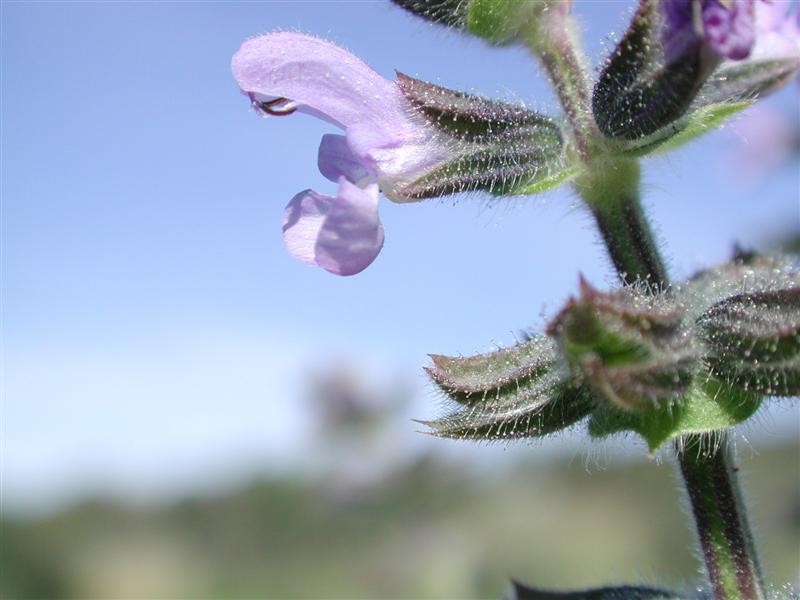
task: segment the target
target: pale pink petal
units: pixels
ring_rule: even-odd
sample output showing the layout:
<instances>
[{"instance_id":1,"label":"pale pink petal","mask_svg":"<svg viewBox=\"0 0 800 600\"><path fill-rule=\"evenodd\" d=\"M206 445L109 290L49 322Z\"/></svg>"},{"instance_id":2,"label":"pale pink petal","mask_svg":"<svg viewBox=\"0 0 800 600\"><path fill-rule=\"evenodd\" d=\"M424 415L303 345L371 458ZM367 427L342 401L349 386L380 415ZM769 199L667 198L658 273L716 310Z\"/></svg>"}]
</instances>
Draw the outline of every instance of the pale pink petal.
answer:
<instances>
[{"instance_id":1,"label":"pale pink petal","mask_svg":"<svg viewBox=\"0 0 800 600\"><path fill-rule=\"evenodd\" d=\"M284 210L283 229L283 239L288 251L295 258L310 265L317 265L315 247L326 216L335 198L318 193L312 190L306 190L294 196Z\"/></svg>"},{"instance_id":2,"label":"pale pink petal","mask_svg":"<svg viewBox=\"0 0 800 600\"><path fill-rule=\"evenodd\" d=\"M353 154L345 136L332 134L325 134L321 141L318 153L318 167L323 176L332 181L337 181L343 176L350 181L356 183L372 175L368 169L364 166L363 161Z\"/></svg>"},{"instance_id":3,"label":"pale pink petal","mask_svg":"<svg viewBox=\"0 0 800 600\"><path fill-rule=\"evenodd\" d=\"M372 184L363 189L342 178L339 183L339 188L336 200L331 206L319 235L316 247L316 259L318 265L337 275L353 275L360 272L373 262L382 248L384 241L384 231L378 215L378 185Z\"/></svg>"},{"instance_id":4,"label":"pale pink petal","mask_svg":"<svg viewBox=\"0 0 800 600\"><path fill-rule=\"evenodd\" d=\"M295 196L287 206L284 213L283 236L285 245L292 256L303 262L321 267L334 274L345 276L359 273L373 262L382 248L384 240L384 231L378 215L378 187L375 183L361 188L342 177L339 181L339 189L336 197L319 194L309 189Z\"/></svg>"}]
</instances>

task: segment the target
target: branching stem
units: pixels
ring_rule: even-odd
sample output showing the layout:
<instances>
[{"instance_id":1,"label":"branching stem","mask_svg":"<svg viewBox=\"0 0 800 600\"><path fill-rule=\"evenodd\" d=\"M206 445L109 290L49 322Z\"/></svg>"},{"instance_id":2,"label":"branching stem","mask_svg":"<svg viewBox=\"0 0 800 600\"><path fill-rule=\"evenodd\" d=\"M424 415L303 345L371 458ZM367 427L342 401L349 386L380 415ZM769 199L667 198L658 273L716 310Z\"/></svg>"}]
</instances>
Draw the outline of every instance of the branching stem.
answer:
<instances>
[{"instance_id":1,"label":"branching stem","mask_svg":"<svg viewBox=\"0 0 800 600\"><path fill-rule=\"evenodd\" d=\"M678 458L692 510L714 600L762 600L766 597L764 584L740 492L731 449L726 434L717 439L712 435L688 437L675 444ZM668 286L668 274L659 252L648 221L639 201L638 190L639 168L637 163L624 159L590 164L586 173L575 182L575 189L586 201L593 213L607 250L622 282L646 281L654 291Z\"/></svg>"},{"instance_id":2,"label":"branching stem","mask_svg":"<svg viewBox=\"0 0 800 600\"><path fill-rule=\"evenodd\" d=\"M721 438L710 435L688 437L676 443L676 449L692 510L714 600L762 600L766 598L765 588L740 492L728 437L724 433ZM601 152L591 155L581 150L584 168L582 174L573 183L574 189L586 202L594 217L612 262L621 280L627 283L638 281L646 282L653 291L669 288L668 270L661 257L650 225L639 199L640 166L635 159L615 157ZM569 93L559 92L568 118L573 119L573 100L581 98L580 89L570 84L561 84ZM589 129L579 120L572 123L578 140Z\"/></svg>"}]
</instances>

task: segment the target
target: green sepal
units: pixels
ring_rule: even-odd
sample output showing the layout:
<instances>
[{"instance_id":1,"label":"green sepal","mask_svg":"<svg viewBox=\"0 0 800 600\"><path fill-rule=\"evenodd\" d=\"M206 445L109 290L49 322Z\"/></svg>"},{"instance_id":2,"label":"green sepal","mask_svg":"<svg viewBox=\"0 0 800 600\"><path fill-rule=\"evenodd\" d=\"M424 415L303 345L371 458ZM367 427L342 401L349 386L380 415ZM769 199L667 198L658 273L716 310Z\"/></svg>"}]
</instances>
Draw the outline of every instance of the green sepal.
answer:
<instances>
[{"instance_id":1,"label":"green sepal","mask_svg":"<svg viewBox=\"0 0 800 600\"><path fill-rule=\"evenodd\" d=\"M667 441L688 434L705 434L730 428L750 418L758 410L763 396L733 387L713 379L703 382L698 378L683 399L655 410L641 413L624 412L608 406L599 408L594 411L589 421L588 431L593 438L602 438L612 434L628 431L636 432L643 437L652 454Z\"/></svg>"},{"instance_id":2,"label":"green sepal","mask_svg":"<svg viewBox=\"0 0 800 600\"><path fill-rule=\"evenodd\" d=\"M708 105L691 112L676 122L664 128L649 136L633 141L629 141L612 146L612 151L630 157L658 156L675 150L703 135L713 131L730 118L752 105L753 101L747 100L738 102L714 104Z\"/></svg>"},{"instance_id":3,"label":"green sepal","mask_svg":"<svg viewBox=\"0 0 800 600\"><path fill-rule=\"evenodd\" d=\"M498 196L529 194L539 190L544 191L563 184L576 174L575 166L570 163L563 152L553 152L552 147L542 146L534 139L522 139L509 144L468 145L464 147L459 155L449 162L426 173L415 181L397 190L400 196L416 200L472 191L483 191Z\"/></svg>"},{"instance_id":4,"label":"green sepal","mask_svg":"<svg viewBox=\"0 0 800 600\"><path fill-rule=\"evenodd\" d=\"M471 395L477 395L478 400L488 392L507 387L519 387L524 381L544 375L549 370L555 367L557 357L553 341L543 336L536 336L510 347L467 357L452 357L430 354L433 365L424 369L436 384L457 401L470 402Z\"/></svg>"},{"instance_id":5,"label":"green sepal","mask_svg":"<svg viewBox=\"0 0 800 600\"><path fill-rule=\"evenodd\" d=\"M481 441L498 441L515 439L543 437L570 427L587 416L594 406L594 401L587 388L550 380L506 395L486 396L483 402L456 411L439 419L418 422L432 429L428 433L437 437Z\"/></svg>"},{"instance_id":6,"label":"green sepal","mask_svg":"<svg viewBox=\"0 0 800 600\"><path fill-rule=\"evenodd\" d=\"M796 259L789 256L769 256L745 252L737 250L732 260L701 271L692 276L689 280L674 287L674 294L686 312L686 318L693 322L699 319L711 306L735 295L770 290L785 289L800 286L800 276L795 263Z\"/></svg>"},{"instance_id":7,"label":"green sepal","mask_svg":"<svg viewBox=\"0 0 800 600\"><path fill-rule=\"evenodd\" d=\"M599 130L609 139L623 141L636 141L667 128L682 117L693 103L709 72L702 46L698 43L688 48L684 54L671 63L664 63L658 45L654 43L661 21L658 0L640 0L638 9L627 30L604 66L592 93L592 111Z\"/></svg>"},{"instance_id":8,"label":"green sepal","mask_svg":"<svg viewBox=\"0 0 800 600\"><path fill-rule=\"evenodd\" d=\"M532 195L542 193L559 187L575 178L581 171L579 167L565 163L560 166L551 168L547 175L536 178L528 184L514 189L513 193L516 195Z\"/></svg>"},{"instance_id":9,"label":"green sepal","mask_svg":"<svg viewBox=\"0 0 800 600\"><path fill-rule=\"evenodd\" d=\"M468 142L495 142L522 139L536 139L540 145L558 151L564 144L559 124L547 116L520 106L454 90L416 79L397 71L397 84L404 96L429 123L447 135Z\"/></svg>"},{"instance_id":10,"label":"green sepal","mask_svg":"<svg viewBox=\"0 0 800 600\"><path fill-rule=\"evenodd\" d=\"M707 346L706 361L714 376L740 388L775 396L800 396L800 287L769 290L734 295L712 306L698 320L699 331Z\"/></svg>"},{"instance_id":11,"label":"green sepal","mask_svg":"<svg viewBox=\"0 0 800 600\"><path fill-rule=\"evenodd\" d=\"M505 600L681 600L686 597L672 592L644 586L621 586L607 587L577 591L554 591L538 589L526 586L514 580L511 593Z\"/></svg>"},{"instance_id":12,"label":"green sepal","mask_svg":"<svg viewBox=\"0 0 800 600\"><path fill-rule=\"evenodd\" d=\"M748 60L737 62L725 63L708 78L699 92L693 108L697 109L711 104L724 103L734 103L746 100L752 101L771 93L793 78L800 69L800 59L796 55L783 58L764 60Z\"/></svg>"},{"instance_id":13,"label":"green sepal","mask_svg":"<svg viewBox=\"0 0 800 600\"><path fill-rule=\"evenodd\" d=\"M645 136L637 139L616 139L608 143L610 151L628 156L638 157L658 155L675 150L698 137L717 128L730 118L753 104L756 99L764 96L779 88L800 70L800 59L791 57L783 59L763 60L751 60L725 64L711 74L700 89L691 105L683 116Z\"/></svg>"},{"instance_id":14,"label":"green sepal","mask_svg":"<svg viewBox=\"0 0 800 600\"><path fill-rule=\"evenodd\" d=\"M578 172L578 168L570 158L559 124L551 118L520 106L448 89L398 73L397 85L420 116L450 140L454 151L454 158L430 171L399 189L397 194L403 198L421 199L472 191L485 191L495 195L516 195L537 193L562 185Z\"/></svg>"},{"instance_id":15,"label":"green sepal","mask_svg":"<svg viewBox=\"0 0 800 600\"><path fill-rule=\"evenodd\" d=\"M568 427L586 416L595 404L587 390L573 381L568 371L560 365L553 341L543 336L539 336L509 348L470 357L446 357L432 354L433 365L425 370L452 404L451 413L439 419L419 422L431 428L431 434L442 437L491 441L496 440L543 436Z\"/></svg>"}]
</instances>

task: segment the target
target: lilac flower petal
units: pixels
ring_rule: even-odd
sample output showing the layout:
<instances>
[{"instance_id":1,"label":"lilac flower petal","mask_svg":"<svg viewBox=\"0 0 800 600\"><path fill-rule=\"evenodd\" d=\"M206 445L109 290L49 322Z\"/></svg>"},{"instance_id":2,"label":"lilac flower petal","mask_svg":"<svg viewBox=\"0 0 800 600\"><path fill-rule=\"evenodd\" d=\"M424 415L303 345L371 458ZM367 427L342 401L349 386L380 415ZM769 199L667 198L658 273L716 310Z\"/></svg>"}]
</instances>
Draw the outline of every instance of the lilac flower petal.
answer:
<instances>
[{"instance_id":1,"label":"lilac flower petal","mask_svg":"<svg viewBox=\"0 0 800 600\"><path fill-rule=\"evenodd\" d=\"M284 97L292 100L328 118L343 129L356 124L366 124L385 133L386 137L405 137L416 128L407 117L405 100L397 87L390 81L380 76L361 60L330 42L308 35L290 32L277 32L247 40L233 57L232 72L243 92L267 98Z\"/></svg>"},{"instance_id":2,"label":"lilac flower petal","mask_svg":"<svg viewBox=\"0 0 800 600\"><path fill-rule=\"evenodd\" d=\"M283 240L290 254L295 258L307 264L317 265L315 249L318 238L326 217L335 198L320 194L312 190L306 190L294 196L287 206L284 212L283 229Z\"/></svg>"},{"instance_id":3,"label":"lilac flower petal","mask_svg":"<svg viewBox=\"0 0 800 600\"><path fill-rule=\"evenodd\" d=\"M662 0L661 6L664 17L664 29L662 33L662 43L667 61L671 62L678 59L696 43L703 41L719 56L734 60L742 60L749 56L755 41L755 0L734 0L724 3L719 0ZM696 19L694 9L700 7L699 23Z\"/></svg>"},{"instance_id":4,"label":"lilac flower petal","mask_svg":"<svg viewBox=\"0 0 800 600\"><path fill-rule=\"evenodd\" d=\"M676 61L684 55L693 46L700 43L701 39L700 32L695 30L692 6L692 0L662 0L660 5L664 18L664 24L661 37L665 58L668 63Z\"/></svg>"},{"instance_id":5,"label":"lilac flower petal","mask_svg":"<svg viewBox=\"0 0 800 600\"><path fill-rule=\"evenodd\" d=\"M323 176L332 181L337 182L342 176L355 183L372 176L371 172L352 151L345 137L340 135L326 134L321 141L318 153L318 167Z\"/></svg>"},{"instance_id":6,"label":"lilac flower petal","mask_svg":"<svg viewBox=\"0 0 800 600\"><path fill-rule=\"evenodd\" d=\"M793 13L787 10L790 5L785 2L776 0L775 2L758 2L756 6L756 42L751 57L758 60L767 60L794 57L800 59L800 11L796 7Z\"/></svg>"},{"instance_id":7,"label":"lilac flower petal","mask_svg":"<svg viewBox=\"0 0 800 600\"><path fill-rule=\"evenodd\" d=\"M338 195L334 197L307 190L295 196L285 208L283 230L284 242L291 255L305 263L319 266L334 274L346 276L358 273L374 261L383 246L384 232L378 216L378 186L372 183L363 189L341 177Z\"/></svg>"},{"instance_id":8,"label":"lilac flower petal","mask_svg":"<svg viewBox=\"0 0 800 600\"><path fill-rule=\"evenodd\" d=\"M339 191L320 232L316 246L316 254L317 264L332 273L345 276L358 274L373 262L382 248L384 241L384 231L378 215L378 185L372 184L363 189L342 178L339 183Z\"/></svg>"},{"instance_id":9,"label":"lilac flower petal","mask_svg":"<svg viewBox=\"0 0 800 600\"><path fill-rule=\"evenodd\" d=\"M752 49L755 39L755 29L754 0L734 0L733 4L728 9L717 0L704 0L702 14L704 36L709 46L719 55L734 60L742 60L748 57Z\"/></svg>"}]
</instances>

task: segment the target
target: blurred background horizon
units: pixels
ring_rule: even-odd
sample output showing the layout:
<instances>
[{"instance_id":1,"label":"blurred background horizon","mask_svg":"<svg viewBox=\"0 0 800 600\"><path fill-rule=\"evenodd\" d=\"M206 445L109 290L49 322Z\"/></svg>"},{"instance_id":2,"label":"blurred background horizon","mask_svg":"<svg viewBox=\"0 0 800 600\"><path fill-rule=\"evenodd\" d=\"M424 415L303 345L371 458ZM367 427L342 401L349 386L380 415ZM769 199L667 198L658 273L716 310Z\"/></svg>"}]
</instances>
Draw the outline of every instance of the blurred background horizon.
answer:
<instances>
[{"instance_id":1,"label":"blurred background horizon","mask_svg":"<svg viewBox=\"0 0 800 600\"><path fill-rule=\"evenodd\" d=\"M263 120L252 112L230 75L230 57L247 37L282 28L324 36L354 52L387 78L396 70L443 85L519 102L555 115L557 106L534 62L519 48L491 49L480 42L417 21L388 2L2 2L1 7L2 352L0 476L4 537L14 540L0 545L0 592L12 597L320 596L423 597L498 595L506 576L536 576L551 585L653 577L667 567L672 583L690 581L696 570L668 453L650 460L642 443L630 437L590 444L583 428L533 444L481 446L420 436L412 419L436 416L442 402L420 369L429 354L469 354L511 344L521 329L539 329L577 287L579 272L600 288L616 283L586 215L566 189L535 198L492 200L477 195L401 205L380 201L387 242L377 262L353 278L338 278L292 260L281 243L282 207L301 189L333 190L315 168L318 142L331 126L304 116ZM735 243L765 251L795 245L800 234L800 172L796 153L764 162L758 134L729 126L678 152L644 164L645 197L676 279L728 258ZM769 563L785 581L800 584L794 564L800 557L800 419L795 402L774 403L737 436ZM598 64L630 17L634 1L576 1L589 56ZM777 131L797 131L800 115L796 83L763 103L778 119ZM640 512L616 549L602 548L603 520ZM334 536L356 555L374 558L373 571L339 572ZM298 556L320 573L306 581ZM207 548L230 553L233 566ZM589 565L579 577L569 565ZM586 538L584 555L572 546ZM650 539L661 551L639 546Z\"/></svg>"}]
</instances>

